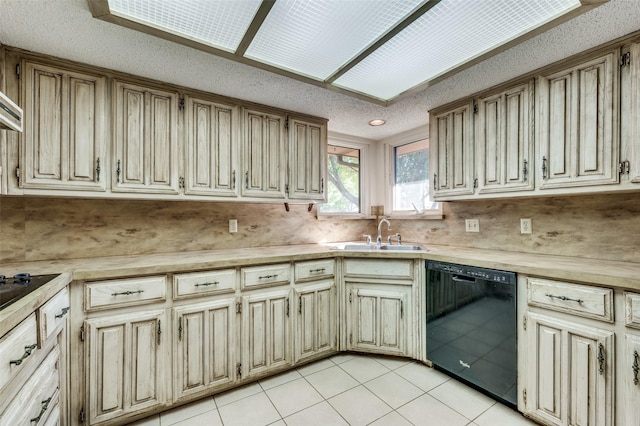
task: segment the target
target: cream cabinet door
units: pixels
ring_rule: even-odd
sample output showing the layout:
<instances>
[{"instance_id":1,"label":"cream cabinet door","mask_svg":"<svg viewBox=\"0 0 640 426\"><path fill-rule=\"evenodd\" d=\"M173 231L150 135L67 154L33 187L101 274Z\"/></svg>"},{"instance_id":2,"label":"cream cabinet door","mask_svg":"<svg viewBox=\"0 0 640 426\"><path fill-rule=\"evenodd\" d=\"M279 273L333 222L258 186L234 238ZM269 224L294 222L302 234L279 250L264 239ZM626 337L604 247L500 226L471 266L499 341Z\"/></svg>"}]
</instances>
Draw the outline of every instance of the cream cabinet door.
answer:
<instances>
[{"instance_id":1,"label":"cream cabinet door","mask_svg":"<svg viewBox=\"0 0 640 426\"><path fill-rule=\"evenodd\" d=\"M618 115L619 111L618 82L618 51L610 53L569 69L545 76L538 77L536 90L538 107L536 125L538 129L537 180L539 189L566 188L579 186L613 184L619 181L618 167L619 153Z\"/></svg>"},{"instance_id":2,"label":"cream cabinet door","mask_svg":"<svg viewBox=\"0 0 640 426\"><path fill-rule=\"evenodd\" d=\"M327 149L327 140L326 123L318 123L289 117L288 122L289 148L290 155L289 162L288 198L295 199L325 201L325 188Z\"/></svg>"},{"instance_id":3,"label":"cream cabinet door","mask_svg":"<svg viewBox=\"0 0 640 426\"><path fill-rule=\"evenodd\" d=\"M106 78L27 61L22 61L22 92L25 126L23 135L24 145L21 158L22 178L21 183L24 188L93 191L106 191L105 169L106 165L107 133L105 125Z\"/></svg>"},{"instance_id":4,"label":"cream cabinet door","mask_svg":"<svg viewBox=\"0 0 640 426\"><path fill-rule=\"evenodd\" d=\"M625 333L623 363L618 369L618 373L623 383L623 407L621 424L630 425L638 424L640 421L640 333Z\"/></svg>"},{"instance_id":5,"label":"cream cabinet door","mask_svg":"<svg viewBox=\"0 0 640 426\"><path fill-rule=\"evenodd\" d=\"M613 425L613 390L614 374L613 361L615 357L613 352L614 336L613 332L562 320L551 316L534 313L527 313L527 356L525 413L549 424L562 425Z\"/></svg>"},{"instance_id":6,"label":"cream cabinet door","mask_svg":"<svg viewBox=\"0 0 640 426\"><path fill-rule=\"evenodd\" d=\"M287 150L285 146L284 131L285 118L280 115L258 111L245 109L243 114L244 140L244 150L242 195L246 197L285 199L285 181Z\"/></svg>"},{"instance_id":7,"label":"cream cabinet door","mask_svg":"<svg viewBox=\"0 0 640 426\"><path fill-rule=\"evenodd\" d=\"M640 43L634 43L629 47L629 51L621 58L624 65L621 70L621 79L622 83L621 92L621 140L622 148L620 170L622 175L621 179L632 184L640 184Z\"/></svg>"},{"instance_id":8,"label":"cream cabinet door","mask_svg":"<svg viewBox=\"0 0 640 426\"><path fill-rule=\"evenodd\" d=\"M406 350L409 326L409 303L411 291L410 287L405 288L401 286L394 290L382 289L375 285L355 284L349 283L347 287L348 300L347 315L347 328L349 333L347 346L349 350L398 355L407 355Z\"/></svg>"},{"instance_id":9,"label":"cream cabinet door","mask_svg":"<svg viewBox=\"0 0 640 426\"><path fill-rule=\"evenodd\" d=\"M237 168L238 142L237 135L238 119L236 107L215 101L188 97L186 101L187 115L187 152L185 194L206 195L228 197L234 197L238 196L237 185Z\"/></svg>"},{"instance_id":10,"label":"cream cabinet door","mask_svg":"<svg viewBox=\"0 0 640 426\"><path fill-rule=\"evenodd\" d=\"M296 321L294 345L295 349L295 363L323 353L336 351L336 287L333 279L320 282L309 284L295 289L297 312L295 316Z\"/></svg>"},{"instance_id":11,"label":"cream cabinet door","mask_svg":"<svg viewBox=\"0 0 640 426\"><path fill-rule=\"evenodd\" d=\"M113 159L114 177L111 189L115 192L125 192L177 194L179 185L178 170L179 163L177 146L178 142L178 93L159 90L128 83L116 81L114 97L115 103L115 154Z\"/></svg>"},{"instance_id":12,"label":"cream cabinet door","mask_svg":"<svg viewBox=\"0 0 640 426\"><path fill-rule=\"evenodd\" d=\"M242 297L242 365L241 369L243 377L250 377L267 372L275 368L291 365L291 316L290 293L288 289L271 292L262 292Z\"/></svg>"},{"instance_id":13,"label":"cream cabinet door","mask_svg":"<svg viewBox=\"0 0 640 426\"><path fill-rule=\"evenodd\" d=\"M433 177L434 199L440 200L463 195L469 195L474 193L474 160L473 103L468 103L449 111L430 116L430 133L431 137L430 144L430 167Z\"/></svg>"},{"instance_id":14,"label":"cream cabinet door","mask_svg":"<svg viewBox=\"0 0 640 426\"><path fill-rule=\"evenodd\" d=\"M174 395L176 399L210 388L225 384L234 382L236 378L237 361L235 320L236 316L236 298L226 298L207 302L177 307L173 309L175 337L174 348L174 382L175 390Z\"/></svg>"},{"instance_id":15,"label":"cream cabinet door","mask_svg":"<svg viewBox=\"0 0 640 426\"><path fill-rule=\"evenodd\" d=\"M488 97L479 99L475 133L476 137L478 166L478 193L486 193L511 192L515 191L532 190L534 186L534 180L532 176L533 140L533 81L513 88Z\"/></svg>"},{"instance_id":16,"label":"cream cabinet door","mask_svg":"<svg viewBox=\"0 0 640 426\"><path fill-rule=\"evenodd\" d=\"M88 411L87 417L91 425L163 405L167 398L168 366L165 346L169 343L162 335L165 315L163 310L110 316L86 320L85 325L87 336L86 344L88 381L88 388L86 392Z\"/></svg>"}]
</instances>

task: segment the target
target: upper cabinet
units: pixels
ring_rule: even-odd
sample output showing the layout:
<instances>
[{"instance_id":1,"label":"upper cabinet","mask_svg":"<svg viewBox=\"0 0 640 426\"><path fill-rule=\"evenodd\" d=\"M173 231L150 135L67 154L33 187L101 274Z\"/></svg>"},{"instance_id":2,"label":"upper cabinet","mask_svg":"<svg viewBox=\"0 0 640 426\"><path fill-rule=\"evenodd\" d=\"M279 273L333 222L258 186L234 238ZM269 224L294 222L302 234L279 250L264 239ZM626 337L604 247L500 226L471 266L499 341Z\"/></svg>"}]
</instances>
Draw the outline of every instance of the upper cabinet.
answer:
<instances>
[{"instance_id":1,"label":"upper cabinet","mask_svg":"<svg viewBox=\"0 0 640 426\"><path fill-rule=\"evenodd\" d=\"M436 198L441 197L467 195L473 194L474 190L473 115L474 103L470 102L436 114L430 117L430 132L431 166L433 181L434 194Z\"/></svg>"},{"instance_id":2,"label":"upper cabinet","mask_svg":"<svg viewBox=\"0 0 640 426\"><path fill-rule=\"evenodd\" d=\"M325 121L316 122L293 117L289 117L288 121L289 149L289 171L288 196L293 199L302 199L320 201L324 201L325 197L326 164L327 152L327 130Z\"/></svg>"},{"instance_id":3,"label":"upper cabinet","mask_svg":"<svg viewBox=\"0 0 640 426\"><path fill-rule=\"evenodd\" d=\"M619 140L618 135L618 106L619 102L618 89L618 50L581 64L552 74L538 77L537 95L538 115L537 125L538 131L539 188L544 189L618 183Z\"/></svg>"},{"instance_id":4,"label":"upper cabinet","mask_svg":"<svg viewBox=\"0 0 640 426\"><path fill-rule=\"evenodd\" d=\"M247 108L244 112L244 139L243 184L242 195L263 198L285 199L286 150L285 143L285 126L286 116L278 114Z\"/></svg>"},{"instance_id":5,"label":"upper cabinet","mask_svg":"<svg viewBox=\"0 0 640 426\"><path fill-rule=\"evenodd\" d=\"M20 185L26 189L54 189L86 191L106 191L107 146L108 142L105 120L106 90L106 78L96 75L72 71L65 69L24 60L21 64L22 76L22 95L25 123L23 137L24 143L21 155L21 170L15 174L21 178Z\"/></svg>"},{"instance_id":6,"label":"upper cabinet","mask_svg":"<svg viewBox=\"0 0 640 426\"><path fill-rule=\"evenodd\" d=\"M640 150L640 43L635 43L624 49L621 58L621 160L619 169L622 183L628 187L635 189L640 186Z\"/></svg>"},{"instance_id":7,"label":"upper cabinet","mask_svg":"<svg viewBox=\"0 0 640 426\"><path fill-rule=\"evenodd\" d=\"M204 99L189 97L186 100L186 129L187 133L186 150L186 175L185 190L186 194L234 197L238 195L237 185L238 159L238 115L236 106L211 99Z\"/></svg>"},{"instance_id":8,"label":"upper cabinet","mask_svg":"<svg viewBox=\"0 0 640 426\"><path fill-rule=\"evenodd\" d=\"M115 134L114 177L112 188L113 192L174 193L178 193L178 96L176 92L160 90L119 81L114 81L115 115Z\"/></svg>"}]
</instances>

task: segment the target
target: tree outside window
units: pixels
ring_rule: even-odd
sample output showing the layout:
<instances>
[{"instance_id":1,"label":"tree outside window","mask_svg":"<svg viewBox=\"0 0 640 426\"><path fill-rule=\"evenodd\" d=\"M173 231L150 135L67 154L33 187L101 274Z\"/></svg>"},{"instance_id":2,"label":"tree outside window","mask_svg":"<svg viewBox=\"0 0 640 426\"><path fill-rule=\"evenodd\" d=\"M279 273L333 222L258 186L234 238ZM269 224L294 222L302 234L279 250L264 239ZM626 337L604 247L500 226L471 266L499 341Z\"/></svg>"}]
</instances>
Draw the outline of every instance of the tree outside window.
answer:
<instances>
[{"instance_id":1,"label":"tree outside window","mask_svg":"<svg viewBox=\"0 0 640 426\"><path fill-rule=\"evenodd\" d=\"M360 150L352 148L333 145L328 145L328 154L327 171L328 175L327 196L327 202L320 206L320 213L360 213L361 209L360 202Z\"/></svg>"}]
</instances>

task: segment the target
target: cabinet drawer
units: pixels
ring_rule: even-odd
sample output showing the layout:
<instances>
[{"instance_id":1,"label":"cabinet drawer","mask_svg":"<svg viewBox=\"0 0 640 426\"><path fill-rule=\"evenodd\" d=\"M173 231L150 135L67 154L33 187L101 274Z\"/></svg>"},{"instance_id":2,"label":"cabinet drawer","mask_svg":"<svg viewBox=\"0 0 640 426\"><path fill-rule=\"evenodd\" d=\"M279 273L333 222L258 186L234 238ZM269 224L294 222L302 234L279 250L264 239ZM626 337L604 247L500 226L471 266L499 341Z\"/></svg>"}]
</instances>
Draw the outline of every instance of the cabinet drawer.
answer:
<instances>
[{"instance_id":1,"label":"cabinet drawer","mask_svg":"<svg viewBox=\"0 0 640 426\"><path fill-rule=\"evenodd\" d=\"M7 425L43 425L54 410L58 405L60 379L59 372L56 367L59 359L59 348L56 346L49 354L10 403L0 419L0 424Z\"/></svg>"},{"instance_id":2,"label":"cabinet drawer","mask_svg":"<svg viewBox=\"0 0 640 426\"><path fill-rule=\"evenodd\" d=\"M335 259L325 259L323 260L316 260L300 262L295 263L295 282L314 280L317 279L322 279L335 276Z\"/></svg>"},{"instance_id":3,"label":"cabinet drawer","mask_svg":"<svg viewBox=\"0 0 640 426\"><path fill-rule=\"evenodd\" d=\"M568 313L574 315L596 319L609 322L613 322L613 291L606 288L569 283L536 278L527 278L528 300L529 305L536 306L544 308Z\"/></svg>"},{"instance_id":4,"label":"cabinet drawer","mask_svg":"<svg viewBox=\"0 0 640 426\"><path fill-rule=\"evenodd\" d=\"M85 286L85 311L105 309L163 301L166 299L166 276L151 277L113 280L87 283Z\"/></svg>"},{"instance_id":5,"label":"cabinet drawer","mask_svg":"<svg viewBox=\"0 0 640 426\"><path fill-rule=\"evenodd\" d=\"M57 332L57 330L65 324L66 319L70 306L69 301L69 297L67 288L64 288L42 306L38 310L39 327L41 342L44 342Z\"/></svg>"},{"instance_id":6,"label":"cabinet drawer","mask_svg":"<svg viewBox=\"0 0 640 426\"><path fill-rule=\"evenodd\" d=\"M289 284L290 282L291 269L290 264L275 264L273 265L266 265L242 268L241 272L242 282L242 289L249 288L247 289L282 285Z\"/></svg>"},{"instance_id":7,"label":"cabinet drawer","mask_svg":"<svg viewBox=\"0 0 640 426\"><path fill-rule=\"evenodd\" d=\"M174 287L174 298L176 299L196 296L235 292L235 287L236 271L233 269L225 270L200 272L174 275L173 281Z\"/></svg>"},{"instance_id":8,"label":"cabinet drawer","mask_svg":"<svg viewBox=\"0 0 640 426\"><path fill-rule=\"evenodd\" d=\"M5 385L34 358L37 351L37 331L36 316L33 312L28 318L23 321L5 335L0 341L0 389L4 388Z\"/></svg>"},{"instance_id":9,"label":"cabinet drawer","mask_svg":"<svg viewBox=\"0 0 640 426\"><path fill-rule=\"evenodd\" d=\"M404 259L400 260L376 259L345 259L345 275L352 277L360 277L378 279L414 279L413 261Z\"/></svg>"},{"instance_id":10,"label":"cabinet drawer","mask_svg":"<svg viewBox=\"0 0 640 426\"><path fill-rule=\"evenodd\" d=\"M625 324L626 326L640 329L640 294L632 292L624 292L625 312Z\"/></svg>"}]
</instances>

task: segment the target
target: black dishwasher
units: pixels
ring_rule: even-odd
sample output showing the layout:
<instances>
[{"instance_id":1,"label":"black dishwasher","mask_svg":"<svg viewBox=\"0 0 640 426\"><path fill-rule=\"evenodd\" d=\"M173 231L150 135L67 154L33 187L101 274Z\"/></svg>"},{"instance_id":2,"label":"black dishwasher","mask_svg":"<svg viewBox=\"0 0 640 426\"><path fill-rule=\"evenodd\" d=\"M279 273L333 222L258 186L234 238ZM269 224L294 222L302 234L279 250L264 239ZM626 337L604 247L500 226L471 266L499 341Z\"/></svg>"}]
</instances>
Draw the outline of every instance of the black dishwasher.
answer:
<instances>
[{"instance_id":1,"label":"black dishwasher","mask_svg":"<svg viewBox=\"0 0 640 426\"><path fill-rule=\"evenodd\" d=\"M513 407L517 406L516 280L516 273L434 261L427 261L426 294L427 298L426 323L427 334L426 345L427 358L435 367L504 403Z\"/></svg>"}]
</instances>

